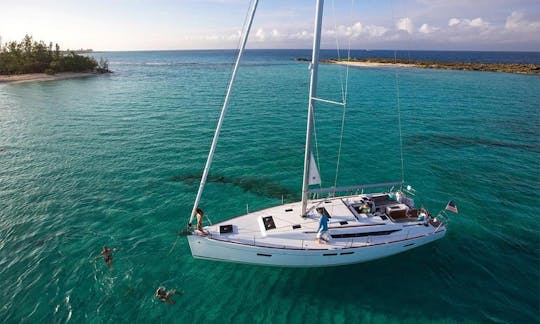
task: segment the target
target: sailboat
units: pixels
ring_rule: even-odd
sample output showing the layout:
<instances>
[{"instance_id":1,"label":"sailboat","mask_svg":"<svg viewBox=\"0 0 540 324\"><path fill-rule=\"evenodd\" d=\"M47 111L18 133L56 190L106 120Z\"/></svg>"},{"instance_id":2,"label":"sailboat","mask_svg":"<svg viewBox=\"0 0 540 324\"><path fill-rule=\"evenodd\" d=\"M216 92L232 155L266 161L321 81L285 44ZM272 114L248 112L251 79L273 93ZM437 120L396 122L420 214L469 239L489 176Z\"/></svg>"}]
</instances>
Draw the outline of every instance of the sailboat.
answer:
<instances>
[{"instance_id":1,"label":"sailboat","mask_svg":"<svg viewBox=\"0 0 540 324\"><path fill-rule=\"evenodd\" d=\"M320 182L311 147L313 125L312 114L316 101L325 101L316 95L322 20L324 0L317 0L316 7L313 48L310 69L310 82L302 193L302 201L287 203L238 216L212 225L192 227L195 215L200 212L199 203L207 178L240 60L243 54L258 2L255 0L252 5L232 75L189 221L187 238L193 257L201 259L283 267L321 267L353 264L394 255L426 244L444 237L447 229L447 218L444 210L435 217L422 207L415 207L414 190L401 181L351 186L313 189L312 185ZM326 233L320 233L321 218L328 220Z\"/></svg>"}]
</instances>

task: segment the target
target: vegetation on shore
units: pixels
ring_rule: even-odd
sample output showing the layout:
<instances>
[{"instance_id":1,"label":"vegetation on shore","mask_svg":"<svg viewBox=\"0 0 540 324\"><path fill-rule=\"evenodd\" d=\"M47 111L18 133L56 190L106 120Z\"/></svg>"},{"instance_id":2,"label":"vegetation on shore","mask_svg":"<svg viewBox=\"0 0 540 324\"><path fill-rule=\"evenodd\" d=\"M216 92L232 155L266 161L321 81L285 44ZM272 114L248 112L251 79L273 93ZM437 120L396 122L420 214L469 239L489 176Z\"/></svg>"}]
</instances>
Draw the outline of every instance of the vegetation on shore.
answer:
<instances>
[{"instance_id":1,"label":"vegetation on shore","mask_svg":"<svg viewBox=\"0 0 540 324\"><path fill-rule=\"evenodd\" d=\"M440 69L459 70L482 71L501 72L527 74L540 74L540 65L532 64L508 63L485 63L463 62L444 62L426 61L414 60L394 59L376 58L358 59L354 58L349 60L345 59L327 59L319 61L322 63L339 63L343 64L350 63L362 63L385 64L392 64L409 65L412 67L423 68ZM299 58L298 61L311 61L311 59L303 58Z\"/></svg>"},{"instance_id":2,"label":"vegetation on shore","mask_svg":"<svg viewBox=\"0 0 540 324\"><path fill-rule=\"evenodd\" d=\"M62 51L57 43L54 47L52 41L47 45L42 41L36 42L31 36L26 35L20 43L15 41L7 43L3 46L0 43L0 75L11 75L18 74L39 73L54 74L62 72L85 72L106 73L110 72L107 60L102 59L98 62L95 58L77 54L73 51Z\"/></svg>"}]
</instances>

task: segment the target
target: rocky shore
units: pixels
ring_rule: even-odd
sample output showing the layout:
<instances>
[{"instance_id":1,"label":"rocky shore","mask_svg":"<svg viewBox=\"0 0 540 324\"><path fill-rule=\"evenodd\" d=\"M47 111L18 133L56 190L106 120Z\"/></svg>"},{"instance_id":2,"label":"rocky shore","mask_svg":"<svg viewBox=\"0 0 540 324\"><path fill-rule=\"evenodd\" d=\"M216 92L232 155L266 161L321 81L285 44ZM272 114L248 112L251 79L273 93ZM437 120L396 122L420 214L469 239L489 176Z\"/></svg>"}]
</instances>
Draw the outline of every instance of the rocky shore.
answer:
<instances>
[{"instance_id":1,"label":"rocky shore","mask_svg":"<svg viewBox=\"0 0 540 324\"><path fill-rule=\"evenodd\" d=\"M525 74L540 74L540 65L532 64L502 63L481 63L459 62L444 62L424 61L414 60L370 58L368 59L353 59L349 60L343 59L339 60L335 59L329 59L321 60L320 63L335 64L344 64L352 66L362 66L367 67L388 66L411 67L437 69L460 70L501 72ZM304 58L300 58L296 61L310 61L310 59Z\"/></svg>"}]
</instances>

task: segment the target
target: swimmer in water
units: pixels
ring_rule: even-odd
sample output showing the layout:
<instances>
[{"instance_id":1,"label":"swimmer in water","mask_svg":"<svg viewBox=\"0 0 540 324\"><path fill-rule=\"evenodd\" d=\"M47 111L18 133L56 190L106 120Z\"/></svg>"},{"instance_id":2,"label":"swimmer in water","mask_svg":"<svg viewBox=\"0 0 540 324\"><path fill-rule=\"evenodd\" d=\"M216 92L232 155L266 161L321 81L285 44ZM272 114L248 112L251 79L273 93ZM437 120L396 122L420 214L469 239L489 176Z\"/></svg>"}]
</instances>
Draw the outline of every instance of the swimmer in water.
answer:
<instances>
[{"instance_id":1,"label":"swimmer in water","mask_svg":"<svg viewBox=\"0 0 540 324\"><path fill-rule=\"evenodd\" d=\"M155 295L159 300L165 303L174 304L175 302L172 298L171 300L171 296L177 293L176 290L172 290L168 291L163 287L159 287L156 292Z\"/></svg>"},{"instance_id":2,"label":"swimmer in water","mask_svg":"<svg viewBox=\"0 0 540 324\"><path fill-rule=\"evenodd\" d=\"M104 246L102 251L101 254L102 256L103 254L104 261L107 265L110 271L112 269L113 257L112 252L114 251L112 250L116 251L116 249L112 249L106 246Z\"/></svg>"}]
</instances>

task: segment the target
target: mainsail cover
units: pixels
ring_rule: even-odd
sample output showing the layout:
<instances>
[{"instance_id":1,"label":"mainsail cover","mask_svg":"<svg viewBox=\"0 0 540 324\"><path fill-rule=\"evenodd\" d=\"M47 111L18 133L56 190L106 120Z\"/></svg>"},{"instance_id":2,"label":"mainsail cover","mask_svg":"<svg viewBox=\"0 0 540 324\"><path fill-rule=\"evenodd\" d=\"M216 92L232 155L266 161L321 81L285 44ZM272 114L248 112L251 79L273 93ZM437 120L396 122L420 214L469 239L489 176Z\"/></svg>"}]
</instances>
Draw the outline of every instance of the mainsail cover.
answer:
<instances>
[{"instance_id":1,"label":"mainsail cover","mask_svg":"<svg viewBox=\"0 0 540 324\"><path fill-rule=\"evenodd\" d=\"M311 152L309 171L309 185L320 185L321 183L321 178L313 155Z\"/></svg>"}]
</instances>

